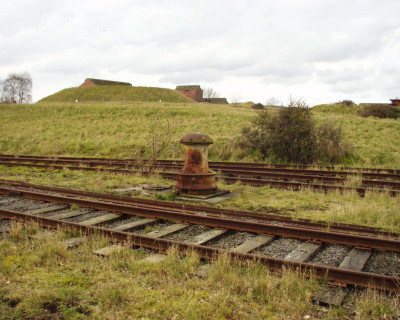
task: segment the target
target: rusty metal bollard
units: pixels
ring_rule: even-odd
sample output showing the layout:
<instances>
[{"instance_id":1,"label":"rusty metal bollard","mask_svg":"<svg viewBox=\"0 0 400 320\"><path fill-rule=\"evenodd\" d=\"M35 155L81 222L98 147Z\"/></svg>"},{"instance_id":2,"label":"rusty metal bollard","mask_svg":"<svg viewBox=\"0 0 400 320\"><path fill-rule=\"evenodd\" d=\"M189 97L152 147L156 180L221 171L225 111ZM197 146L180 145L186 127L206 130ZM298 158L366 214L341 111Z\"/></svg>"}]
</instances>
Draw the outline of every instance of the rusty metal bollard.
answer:
<instances>
[{"instance_id":1,"label":"rusty metal bollard","mask_svg":"<svg viewBox=\"0 0 400 320\"><path fill-rule=\"evenodd\" d=\"M178 171L177 188L183 193L198 195L211 194L215 192L217 188L215 182L215 177L216 173L208 168L208 146L213 143L212 139L207 135L197 131L184 136L180 141L186 147L184 168Z\"/></svg>"}]
</instances>

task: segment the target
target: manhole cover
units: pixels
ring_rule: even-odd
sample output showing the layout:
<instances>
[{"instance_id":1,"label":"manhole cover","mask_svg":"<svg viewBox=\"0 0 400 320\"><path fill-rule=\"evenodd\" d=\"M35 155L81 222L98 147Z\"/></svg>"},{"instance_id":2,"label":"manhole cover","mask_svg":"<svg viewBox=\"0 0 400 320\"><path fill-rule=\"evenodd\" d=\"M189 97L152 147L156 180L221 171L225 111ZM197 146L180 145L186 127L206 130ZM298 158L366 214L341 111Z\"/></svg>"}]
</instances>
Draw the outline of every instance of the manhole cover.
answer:
<instances>
[{"instance_id":1,"label":"manhole cover","mask_svg":"<svg viewBox=\"0 0 400 320\"><path fill-rule=\"evenodd\" d=\"M150 185L144 185L143 188L145 190L157 191L161 190L170 189L171 187L172 186L164 185L156 185L152 184Z\"/></svg>"}]
</instances>

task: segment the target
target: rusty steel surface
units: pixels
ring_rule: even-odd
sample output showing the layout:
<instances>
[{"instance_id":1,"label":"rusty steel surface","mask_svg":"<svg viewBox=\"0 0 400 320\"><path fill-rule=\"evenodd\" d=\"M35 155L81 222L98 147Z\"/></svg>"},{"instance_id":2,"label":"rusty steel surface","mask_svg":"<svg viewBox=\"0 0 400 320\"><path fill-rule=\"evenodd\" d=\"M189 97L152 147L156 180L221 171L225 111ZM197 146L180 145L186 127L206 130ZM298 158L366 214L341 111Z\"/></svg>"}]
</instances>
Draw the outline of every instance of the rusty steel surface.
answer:
<instances>
[{"instance_id":1,"label":"rusty steel surface","mask_svg":"<svg viewBox=\"0 0 400 320\"><path fill-rule=\"evenodd\" d=\"M111 238L112 241L119 242L123 242L130 246L139 246L157 250L163 253L167 253L169 249L175 248L183 254L189 251L195 251L202 258L214 260L220 255L224 254L231 258L240 261L254 261L262 264L266 266L271 270L279 273L287 269L295 270L308 277L315 277L319 279L329 280L356 286L370 287L375 289L393 292L400 292L400 285L399 278L370 273L316 265L308 263L301 263L258 255L252 254L246 254L200 245L196 245L175 241L157 238L125 232L112 230L100 227L90 226L85 226L81 224L67 221L62 221L4 209L0 209L0 216L6 218L28 223L36 223L43 227L56 229L63 228L79 230L89 235L95 232L100 233Z\"/></svg>"},{"instance_id":2,"label":"rusty steel surface","mask_svg":"<svg viewBox=\"0 0 400 320\"><path fill-rule=\"evenodd\" d=\"M177 183L176 187L183 193L194 194L210 194L216 191L217 188L215 182L215 178L216 172L209 169L208 162L208 146L214 142L212 140L208 135L198 132L186 134L180 141L185 147L185 160L183 169L179 170L177 173Z\"/></svg>"},{"instance_id":3,"label":"rusty steel surface","mask_svg":"<svg viewBox=\"0 0 400 320\"><path fill-rule=\"evenodd\" d=\"M266 186L286 189L297 190L304 188L309 188L314 190L318 190L326 192L331 191L355 191L362 196L367 192L386 192L391 196L397 196L400 192L399 190L383 189L359 187L358 188L346 187L339 185L325 184L305 183L289 181L279 180L255 179L248 178L219 176L214 179L225 181L227 183L234 183L238 181L246 185L259 186ZM129 169L107 168L93 167L67 166L48 164L48 165L16 162L0 161L0 165L11 166L21 166L38 168L65 169L83 171L106 172L120 174L137 174L139 171ZM168 179L177 179L177 173L170 172L150 171L140 171L142 175L158 173L162 177Z\"/></svg>"},{"instance_id":4,"label":"rusty steel surface","mask_svg":"<svg viewBox=\"0 0 400 320\"><path fill-rule=\"evenodd\" d=\"M145 199L118 196L107 194L90 192L86 191L61 188L44 186L9 180L0 180L0 184L15 186L19 188L26 188L31 191L35 189L50 192L54 192L67 195L99 199L103 201L109 201L127 204L137 204L159 208L166 208L178 210L184 210L193 213L201 212L209 214L234 218L253 218L262 221L278 221L282 223L310 228L325 229L341 232L356 232L378 236L383 236L400 238L400 234L391 233L372 227L355 225L340 223L328 223L321 221L312 221L308 219L297 218L295 220L289 217L275 214L265 214L253 212L214 208L195 205ZM275 213L279 213L279 210L274 210Z\"/></svg>"},{"instance_id":5,"label":"rusty steel surface","mask_svg":"<svg viewBox=\"0 0 400 320\"><path fill-rule=\"evenodd\" d=\"M351 173L358 174L363 172L368 173L394 174L400 177L400 169L378 168L370 168L338 166L335 167L331 166L305 165L299 164L280 164L260 163L238 162L223 162L209 161L210 167L214 166L227 167L232 169L245 168L273 168L282 169L286 168L293 169L303 169L312 168L314 173L315 168L320 168L324 172L334 171L334 173L340 173L339 169L348 171L340 172L343 174ZM106 165L111 163L117 165L133 164L138 160L130 158L125 159L85 157L64 157L48 156L14 155L0 154L0 158L7 160L23 160L36 161L40 160L47 161L55 161L73 164L79 161L83 164L88 165ZM181 160L158 160L158 164L174 165L182 165L183 161ZM350 173L348 170L354 170Z\"/></svg>"},{"instance_id":6,"label":"rusty steel surface","mask_svg":"<svg viewBox=\"0 0 400 320\"><path fill-rule=\"evenodd\" d=\"M206 145L213 144L213 140L206 134L196 131L185 135L179 142L185 145L197 145L195 144Z\"/></svg>"},{"instance_id":7,"label":"rusty steel surface","mask_svg":"<svg viewBox=\"0 0 400 320\"><path fill-rule=\"evenodd\" d=\"M345 171L329 170L335 168L329 167L323 167L327 170L307 170L307 166L272 165L268 164L245 163L225 162L209 162L209 168L217 170L236 170L244 172L257 172L265 174L268 173L273 174L300 175L312 177L315 176L316 180L324 177L341 179L348 176L359 176L363 178L374 179L392 179L400 180L400 171L391 169L355 168L347 168L355 171ZM133 159L107 159L95 158L91 159L87 158L58 158L44 157L22 156L0 156L0 160L7 161L24 162L54 164L68 164L83 165L91 167L102 166L110 166L121 167L127 169L135 166L137 160ZM156 166L162 168L168 168L173 169L178 168L185 162L174 160L157 160ZM369 182L375 182L375 180Z\"/></svg>"},{"instance_id":8,"label":"rusty steel surface","mask_svg":"<svg viewBox=\"0 0 400 320\"><path fill-rule=\"evenodd\" d=\"M389 251L400 252L400 240L384 239L369 236L365 236L300 227L271 224L267 223L253 222L242 220L211 216L198 215L181 211L172 210L167 208L146 207L141 205L114 203L85 199L78 197L62 196L37 192L21 189L9 187L0 187L0 194L7 195L11 194L25 197L29 199L51 202L70 205L75 204L81 207L92 209L101 210L123 214L168 220L180 223L185 223L198 224L216 228L229 229L239 231L290 237L299 239L332 243Z\"/></svg>"},{"instance_id":9,"label":"rusty steel surface","mask_svg":"<svg viewBox=\"0 0 400 320\"><path fill-rule=\"evenodd\" d=\"M400 169L378 168L370 168L338 166L335 167L331 166L305 165L299 164L280 164L260 163L238 162L223 162L209 161L210 167L212 166L227 167L232 169L245 168L273 168L282 169L286 168L291 169L304 169L311 168L314 173L315 168L319 168L321 172L327 172L332 171L337 174L341 170L347 170L347 171L340 172L343 174L352 173L358 174L363 172L370 173L395 174L398 178L400 174ZM116 165L134 164L137 160L132 158L122 159L113 158L77 157L40 156L24 155L12 155L0 154L0 158L7 160L28 160L36 161L40 160L47 161L58 161L73 164L79 161L83 164L88 165L106 165L112 163ZM181 160L158 160L156 163L170 165L182 165L183 161ZM349 170L353 170L353 172L349 171Z\"/></svg>"}]
</instances>

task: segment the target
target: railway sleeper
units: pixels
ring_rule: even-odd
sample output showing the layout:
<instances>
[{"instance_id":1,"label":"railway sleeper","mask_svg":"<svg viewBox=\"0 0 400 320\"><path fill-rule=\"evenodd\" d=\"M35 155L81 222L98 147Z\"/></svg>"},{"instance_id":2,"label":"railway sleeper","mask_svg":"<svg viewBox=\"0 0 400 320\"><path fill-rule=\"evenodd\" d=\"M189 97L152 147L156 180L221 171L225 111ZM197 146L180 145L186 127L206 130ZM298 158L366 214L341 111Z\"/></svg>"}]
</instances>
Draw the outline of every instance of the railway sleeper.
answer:
<instances>
[{"instance_id":1,"label":"railway sleeper","mask_svg":"<svg viewBox=\"0 0 400 320\"><path fill-rule=\"evenodd\" d=\"M227 250L204 246L204 244L216 239L237 232L237 230L224 230L212 229L194 236L189 241L179 242L162 239L172 234L184 231L190 225L179 223L173 223L155 231L151 231L143 234L127 233L107 228L96 227L93 218L84 219L78 223L70 221L52 219L52 215L43 218L40 213L35 215L27 213L17 212L5 209L0 209L0 215L14 219L22 219L26 221L36 221L42 225L50 227L66 225L75 227L85 231L97 230L107 234L115 241L122 242L126 241L134 246L144 246L165 253L170 247L175 245L183 250L194 249L198 251L203 258L213 258L215 254L226 252L239 259L255 259L269 265L273 270L277 270L278 265L304 268L310 272L318 271L317 276L335 281L339 283L355 285L367 285L368 282L363 277L371 278L371 281L381 278L381 284L375 287L382 289L387 289L399 292L399 278L361 272L371 255L373 251L353 247L349 254L343 259L337 268L328 268L314 264L305 264L318 250L323 250L320 243L302 242L291 249L289 253L281 260L274 257L250 254L257 248L266 247L273 244L275 240L281 238L271 235L265 235L255 234L249 239ZM343 273L339 276L329 277L333 273L338 273L338 270L344 270L356 278L363 278L363 281L355 280L350 276ZM103 212L100 217L125 218L126 217L112 213ZM109 223L112 219L104 220L100 223ZM61 216L55 213L53 216ZM82 211L81 215L86 214ZM322 270L326 273L321 274Z\"/></svg>"}]
</instances>

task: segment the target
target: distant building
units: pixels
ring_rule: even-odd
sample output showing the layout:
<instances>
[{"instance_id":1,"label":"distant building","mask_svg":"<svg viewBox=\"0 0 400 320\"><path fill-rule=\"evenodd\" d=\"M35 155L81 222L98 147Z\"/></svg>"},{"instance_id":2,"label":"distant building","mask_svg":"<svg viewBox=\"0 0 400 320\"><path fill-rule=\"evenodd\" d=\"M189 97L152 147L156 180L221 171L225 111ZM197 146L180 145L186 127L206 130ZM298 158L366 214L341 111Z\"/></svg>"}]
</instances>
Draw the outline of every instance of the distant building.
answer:
<instances>
[{"instance_id":1,"label":"distant building","mask_svg":"<svg viewBox=\"0 0 400 320\"><path fill-rule=\"evenodd\" d=\"M392 103L392 105L395 105L400 106L400 99L390 99Z\"/></svg>"},{"instance_id":2,"label":"distant building","mask_svg":"<svg viewBox=\"0 0 400 320\"><path fill-rule=\"evenodd\" d=\"M84 87L103 86L132 86L132 83L114 81L104 80L98 79L88 78L86 79L85 79L84 83L79 86L80 87Z\"/></svg>"},{"instance_id":3,"label":"distant building","mask_svg":"<svg viewBox=\"0 0 400 320\"><path fill-rule=\"evenodd\" d=\"M228 104L228 102L226 98L202 98L198 101L201 102L206 102L216 104Z\"/></svg>"},{"instance_id":4,"label":"distant building","mask_svg":"<svg viewBox=\"0 0 400 320\"><path fill-rule=\"evenodd\" d=\"M203 91L200 87L200 85L184 85L182 86L177 86L175 90L196 101L201 101L199 100L203 98Z\"/></svg>"},{"instance_id":5,"label":"distant building","mask_svg":"<svg viewBox=\"0 0 400 320\"><path fill-rule=\"evenodd\" d=\"M200 86L201 85L185 85L181 86L177 86L175 90L194 100L198 102L204 102L216 104L228 104L228 102L226 98L203 98L203 91Z\"/></svg>"}]
</instances>

